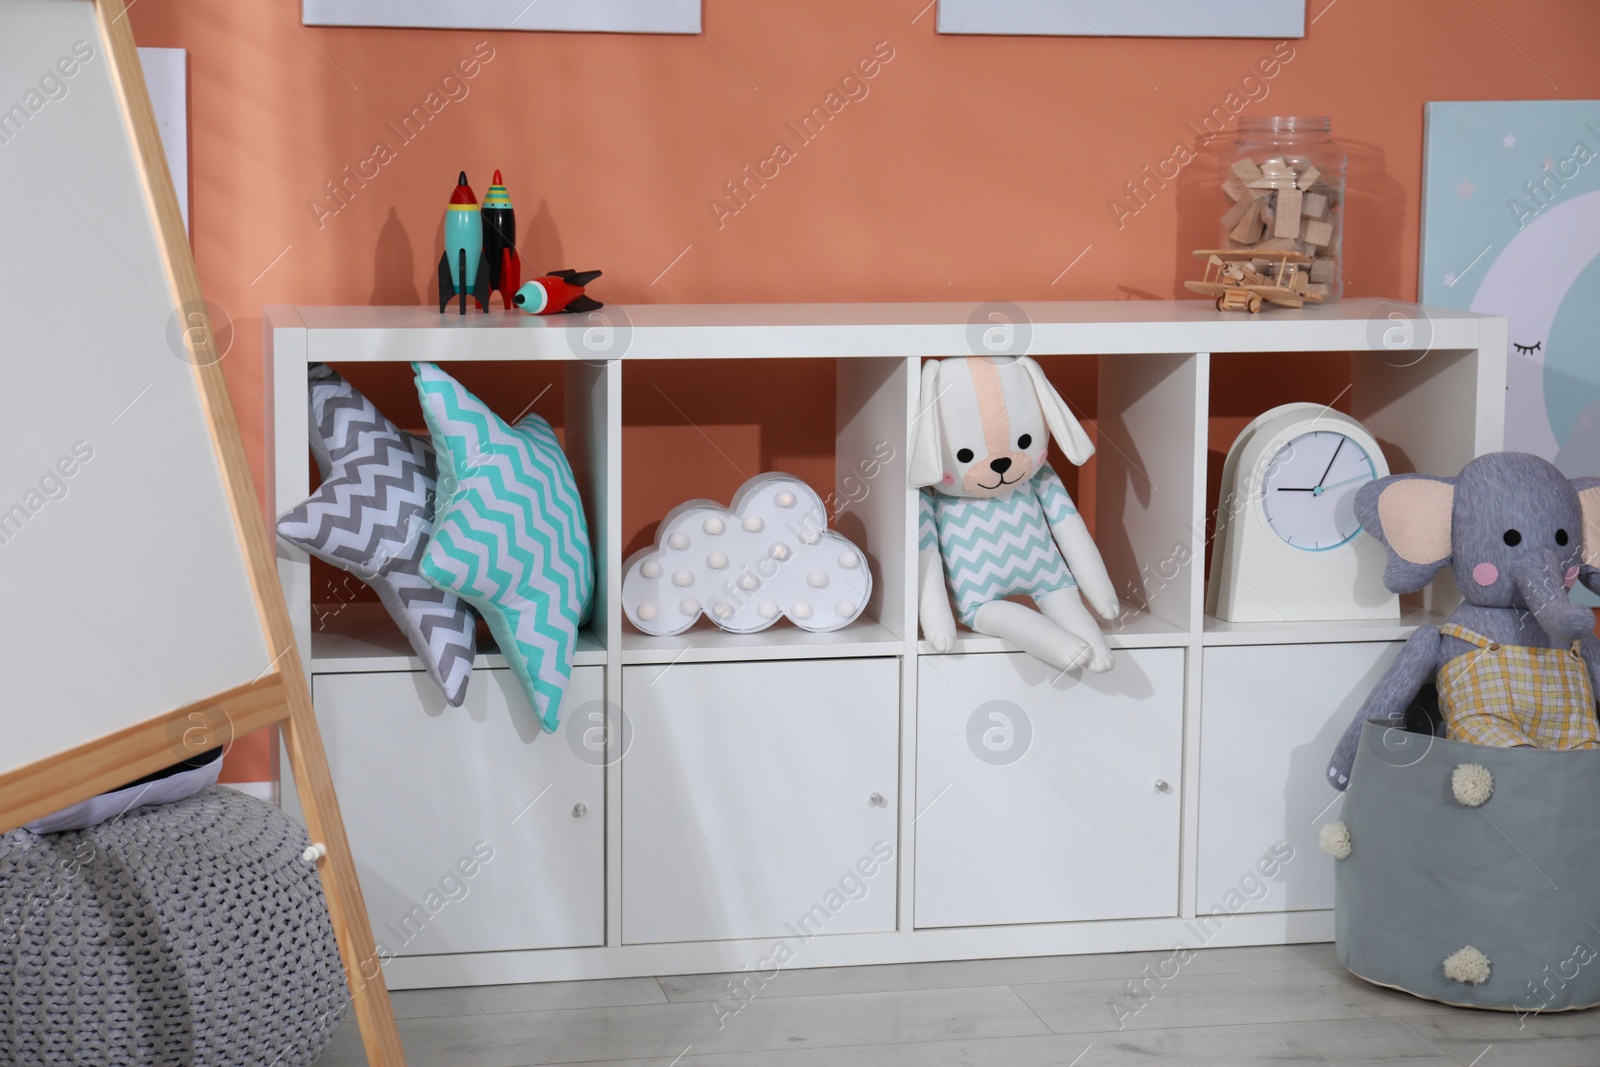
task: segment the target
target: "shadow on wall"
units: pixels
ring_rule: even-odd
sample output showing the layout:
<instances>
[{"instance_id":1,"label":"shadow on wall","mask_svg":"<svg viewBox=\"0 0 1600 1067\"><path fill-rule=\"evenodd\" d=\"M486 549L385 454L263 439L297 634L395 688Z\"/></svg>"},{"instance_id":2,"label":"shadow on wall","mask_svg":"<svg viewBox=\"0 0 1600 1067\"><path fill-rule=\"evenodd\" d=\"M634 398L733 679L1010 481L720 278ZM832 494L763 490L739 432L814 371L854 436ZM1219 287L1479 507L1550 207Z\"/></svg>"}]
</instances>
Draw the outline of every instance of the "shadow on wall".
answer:
<instances>
[{"instance_id":1,"label":"shadow on wall","mask_svg":"<svg viewBox=\"0 0 1600 1067\"><path fill-rule=\"evenodd\" d=\"M586 270L595 268L594 264L567 263L563 242L550 210L548 201L541 199L535 212L518 235L518 251L523 263L522 276L526 278L546 274L553 270L568 269Z\"/></svg>"},{"instance_id":2,"label":"shadow on wall","mask_svg":"<svg viewBox=\"0 0 1600 1067\"><path fill-rule=\"evenodd\" d=\"M414 255L408 235L395 207L391 206L379 232L374 255L374 280L369 302L374 305L415 305L423 302L415 283Z\"/></svg>"}]
</instances>

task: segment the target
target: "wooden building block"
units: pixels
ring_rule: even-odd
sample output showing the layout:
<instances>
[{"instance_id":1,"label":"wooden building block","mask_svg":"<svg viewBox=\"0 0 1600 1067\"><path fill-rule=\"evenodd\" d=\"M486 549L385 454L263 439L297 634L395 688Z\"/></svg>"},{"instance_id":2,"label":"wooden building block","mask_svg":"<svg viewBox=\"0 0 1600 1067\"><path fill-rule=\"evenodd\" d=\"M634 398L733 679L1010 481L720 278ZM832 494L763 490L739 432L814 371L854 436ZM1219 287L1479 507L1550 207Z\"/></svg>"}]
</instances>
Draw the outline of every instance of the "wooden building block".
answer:
<instances>
[{"instance_id":1,"label":"wooden building block","mask_svg":"<svg viewBox=\"0 0 1600 1067\"><path fill-rule=\"evenodd\" d=\"M1230 207L1223 217L1222 224L1224 229L1231 232L1239 223L1246 213L1254 207L1254 200L1241 200Z\"/></svg>"},{"instance_id":2,"label":"wooden building block","mask_svg":"<svg viewBox=\"0 0 1600 1067\"><path fill-rule=\"evenodd\" d=\"M1261 201L1253 201L1248 206L1246 211L1235 226L1230 232L1232 238L1246 244L1252 243L1260 238L1263 230L1262 211L1263 205Z\"/></svg>"},{"instance_id":3,"label":"wooden building block","mask_svg":"<svg viewBox=\"0 0 1600 1067\"><path fill-rule=\"evenodd\" d=\"M1312 282L1323 283L1331 283L1336 275L1334 261L1330 258L1323 256L1317 256L1309 267L1309 274Z\"/></svg>"},{"instance_id":4,"label":"wooden building block","mask_svg":"<svg viewBox=\"0 0 1600 1067\"><path fill-rule=\"evenodd\" d=\"M1325 249L1329 246L1333 233L1333 228L1330 222L1309 219L1304 219L1302 229L1305 240L1315 246Z\"/></svg>"},{"instance_id":5,"label":"wooden building block","mask_svg":"<svg viewBox=\"0 0 1600 1067\"><path fill-rule=\"evenodd\" d=\"M1274 236L1292 238L1300 235L1301 193L1298 189L1290 188L1279 191L1277 200L1275 224L1273 230Z\"/></svg>"},{"instance_id":6,"label":"wooden building block","mask_svg":"<svg viewBox=\"0 0 1600 1067\"><path fill-rule=\"evenodd\" d=\"M1223 191L1232 200L1237 202L1244 198L1245 183L1237 177L1229 177L1222 184Z\"/></svg>"},{"instance_id":7,"label":"wooden building block","mask_svg":"<svg viewBox=\"0 0 1600 1067\"><path fill-rule=\"evenodd\" d=\"M1302 190L1310 190L1321 175L1319 169L1314 166L1308 165L1299 175L1297 181L1298 188Z\"/></svg>"},{"instance_id":8,"label":"wooden building block","mask_svg":"<svg viewBox=\"0 0 1600 1067\"><path fill-rule=\"evenodd\" d=\"M1316 219L1322 219L1326 217L1328 209L1328 199L1326 195L1321 193L1305 193L1302 197L1302 215L1307 218Z\"/></svg>"},{"instance_id":9,"label":"wooden building block","mask_svg":"<svg viewBox=\"0 0 1600 1067\"><path fill-rule=\"evenodd\" d=\"M1246 158L1234 162L1229 170L1246 184L1259 180L1262 176L1262 172L1253 160Z\"/></svg>"}]
</instances>

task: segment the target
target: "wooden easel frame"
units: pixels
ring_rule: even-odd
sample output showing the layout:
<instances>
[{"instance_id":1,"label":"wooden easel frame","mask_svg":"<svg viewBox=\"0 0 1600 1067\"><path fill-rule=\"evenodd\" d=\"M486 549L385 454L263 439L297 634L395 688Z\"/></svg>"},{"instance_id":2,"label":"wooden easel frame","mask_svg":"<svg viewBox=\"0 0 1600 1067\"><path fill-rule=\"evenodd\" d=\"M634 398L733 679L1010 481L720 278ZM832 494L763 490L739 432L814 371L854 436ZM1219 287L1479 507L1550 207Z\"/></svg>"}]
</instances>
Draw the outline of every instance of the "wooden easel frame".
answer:
<instances>
[{"instance_id":1,"label":"wooden easel frame","mask_svg":"<svg viewBox=\"0 0 1600 1067\"><path fill-rule=\"evenodd\" d=\"M191 362L272 663L257 679L0 776L0 828L7 830L174 763L173 737L193 738L191 753L269 725L280 724L310 836L327 849L318 867L370 1067L404 1067L405 1059L334 790L305 675L276 571L274 544L262 517L208 322L201 315L186 335L194 350ZM122 0L83 0L92 4L130 136L139 159L146 200L156 224L169 284L180 308L202 308L197 272Z\"/></svg>"}]
</instances>

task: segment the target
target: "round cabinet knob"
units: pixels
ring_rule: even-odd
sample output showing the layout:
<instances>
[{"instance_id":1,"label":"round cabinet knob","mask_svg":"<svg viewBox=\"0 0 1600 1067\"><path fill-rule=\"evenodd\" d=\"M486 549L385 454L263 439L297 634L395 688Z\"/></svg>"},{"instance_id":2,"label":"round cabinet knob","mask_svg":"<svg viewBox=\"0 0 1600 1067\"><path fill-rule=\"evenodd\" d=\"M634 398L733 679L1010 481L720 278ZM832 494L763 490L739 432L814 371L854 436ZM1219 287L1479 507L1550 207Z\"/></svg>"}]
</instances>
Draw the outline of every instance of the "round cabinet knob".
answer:
<instances>
[{"instance_id":1,"label":"round cabinet knob","mask_svg":"<svg viewBox=\"0 0 1600 1067\"><path fill-rule=\"evenodd\" d=\"M587 814L588 809L584 803L580 802L575 804L572 810L572 818L580 818Z\"/></svg>"},{"instance_id":2,"label":"round cabinet knob","mask_svg":"<svg viewBox=\"0 0 1600 1067\"><path fill-rule=\"evenodd\" d=\"M1162 779L1157 779L1154 783L1155 789L1160 792L1166 793L1171 791L1171 787L1169 783Z\"/></svg>"},{"instance_id":3,"label":"round cabinet knob","mask_svg":"<svg viewBox=\"0 0 1600 1067\"><path fill-rule=\"evenodd\" d=\"M873 792L869 798L870 803L877 806L886 806L886 799L880 792Z\"/></svg>"}]
</instances>

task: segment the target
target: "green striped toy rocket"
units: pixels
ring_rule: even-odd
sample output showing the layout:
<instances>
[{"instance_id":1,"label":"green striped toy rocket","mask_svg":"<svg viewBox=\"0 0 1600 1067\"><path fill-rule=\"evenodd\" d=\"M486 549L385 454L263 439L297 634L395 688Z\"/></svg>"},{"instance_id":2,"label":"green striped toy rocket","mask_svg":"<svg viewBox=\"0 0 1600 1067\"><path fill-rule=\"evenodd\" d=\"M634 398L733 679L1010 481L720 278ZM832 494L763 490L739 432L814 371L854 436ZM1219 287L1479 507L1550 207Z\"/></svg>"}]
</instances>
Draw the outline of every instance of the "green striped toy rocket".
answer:
<instances>
[{"instance_id":1,"label":"green striped toy rocket","mask_svg":"<svg viewBox=\"0 0 1600 1067\"><path fill-rule=\"evenodd\" d=\"M495 170L493 177L493 183L486 193L481 210L483 251L489 272L489 290L500 292L506 310L511 310L513 295L520 287L520 259L515 245L516 233L514 209L503 183L500 170Z\"/></svg>"}]
</instances>

